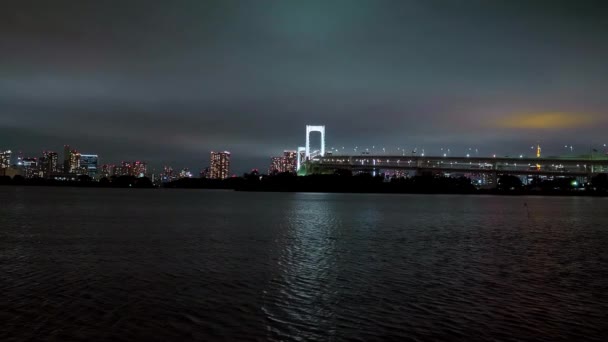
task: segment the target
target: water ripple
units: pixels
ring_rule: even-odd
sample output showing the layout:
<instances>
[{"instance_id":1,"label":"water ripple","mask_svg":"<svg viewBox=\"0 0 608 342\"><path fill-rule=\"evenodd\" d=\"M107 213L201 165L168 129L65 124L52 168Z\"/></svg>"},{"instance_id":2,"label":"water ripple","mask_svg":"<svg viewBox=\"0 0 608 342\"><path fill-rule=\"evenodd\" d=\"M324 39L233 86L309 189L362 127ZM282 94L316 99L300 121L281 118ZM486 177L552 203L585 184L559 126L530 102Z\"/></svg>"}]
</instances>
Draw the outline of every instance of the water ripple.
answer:
<instances>
[{"instance_id":1,"label":"water ripple","mask_svg":"<svg viewBox=\"0 0 608 342\"><path fill-rule=\"evenodd\" d=\"M315 194L262 194L209 191L157 191L143 192L114 189L7 188L0 188L0 192L7 204L0 208L0 333L1 341L165 341L169 340L258 341L423 341L434 340L567 341L572 340L603 341L608 334L608 270L607 265L608 221L604 199L586 199L583 206L578 198L507 198L503 197ZM524 199L531 212L529 217L522 211Z\"/></svg>"}]
</instances>

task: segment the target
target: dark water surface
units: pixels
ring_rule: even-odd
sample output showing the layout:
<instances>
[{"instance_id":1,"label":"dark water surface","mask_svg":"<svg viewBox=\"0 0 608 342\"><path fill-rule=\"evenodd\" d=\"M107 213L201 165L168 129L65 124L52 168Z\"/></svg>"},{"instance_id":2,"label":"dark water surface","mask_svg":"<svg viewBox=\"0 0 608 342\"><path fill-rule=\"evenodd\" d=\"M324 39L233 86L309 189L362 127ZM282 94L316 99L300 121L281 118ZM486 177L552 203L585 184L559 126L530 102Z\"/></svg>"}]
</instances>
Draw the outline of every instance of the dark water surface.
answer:
<instances>
[{"instance_id":1,"label":"dark water surface","mask_svg":"<svg viewBox=\"0 0 608 342\"><path fill-rule=\"evenodd\" d=\"M0 341L61 341L302 340L363 340L607 340L608 330L608 198L570 198L332 194L258 193L194 190L139 190L0 187Z\"/></svg>"}]
</instances>

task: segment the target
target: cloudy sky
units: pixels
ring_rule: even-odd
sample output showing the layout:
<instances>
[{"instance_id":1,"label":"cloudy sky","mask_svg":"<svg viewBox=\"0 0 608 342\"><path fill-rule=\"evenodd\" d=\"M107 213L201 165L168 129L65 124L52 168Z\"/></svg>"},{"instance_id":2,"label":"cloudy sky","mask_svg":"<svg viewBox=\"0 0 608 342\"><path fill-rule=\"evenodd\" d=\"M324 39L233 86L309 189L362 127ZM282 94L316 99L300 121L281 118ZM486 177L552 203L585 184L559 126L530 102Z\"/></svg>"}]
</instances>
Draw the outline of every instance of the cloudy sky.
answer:
<instances>
[{"instance_id":1,"label":"cloudy sky","mask_svg":"<svg viewBox=\"0 0 608 342\"><path fill-rule=\"evenodd\" d=\"M66 143L85 153L98 153L104 163L133 159L146 160L157 167L163 164L198 169L209 164L209 150L231 150L235 172L241 173L253 167L266 169L269 156L305 144L305 124L326 124L328 146L351 151L355 148L425 148L427 154L438 154L441 148L451 148L452 154L464 154L469 147L477 148L480 155L524 153L539 141L547 153L563 153L565 143L583 153L608 141L608 2L587 0L418 0L228 1L111 1L24 1L5 3L0 13L0 148L24 151L25 155L39 155L43 149L60 151Z\"/></svg>"}]
</instances>

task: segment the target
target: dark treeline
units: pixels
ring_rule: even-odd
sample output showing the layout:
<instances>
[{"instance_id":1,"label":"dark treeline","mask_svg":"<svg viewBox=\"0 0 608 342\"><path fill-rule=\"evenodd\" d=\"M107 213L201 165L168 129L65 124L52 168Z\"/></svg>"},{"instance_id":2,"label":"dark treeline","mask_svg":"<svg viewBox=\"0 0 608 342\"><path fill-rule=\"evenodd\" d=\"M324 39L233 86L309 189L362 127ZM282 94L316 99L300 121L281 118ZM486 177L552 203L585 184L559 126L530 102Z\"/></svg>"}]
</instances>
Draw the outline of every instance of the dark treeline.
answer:
<instances>
[{"instance_id":1,"label":"dark treeline","mask_svg":"<svg viewBox=\"0 0 608 342\"><path fill-rule=\"evenodd\" d=\"M241 185L244 181L244 178L235 177L222 180L218 179L196 178L184 178L163 184L163 187L168 188L179 188L202 189L235 189Z\"/></svg>"},{"instance_id":2,"label":"dark treeline","mask_svg":"<svg viewBox=\"0 0 608 342\"><path fill-rule=\"evenodd\" d=\"M299 177L289 174L283 174L267 177L254 177L245 175L244 180L236 190L245 191L273 191L296 192L345 192L368 193L472 193L477 191L468 178L454 178L425 176L394 179L387 181L384 176L374 176L370 174L352 175L336 173L332 175L314 175Z\"/></svg>"},{"instance_id":3,"label":"dark treeline","mask_svg":"<svg viewBox=\"0 0 608 342\"><path fill-rule=\"evenodd\" d=\"M525 186L518 176L504 175L498 177L496 189L479 189L472 184L469 178L461 177L452 178L428 174L405 178L386 178L382 175L376 176L369 174L352 175L348 172L339 171L334 174L322 175L298 176L286 173L269 176L254 173L223 180L196 178L185 178L162 184L166 188L203 189L225 189L241 191L296 192L333 192L356 193L412 193L477 194L538 195L586 195L603 196L608 195L608 174L599 174L592 178L588 184L579 184L575 178L556 178L551 180L536 178ZM85 187L151 188L155 187L150 179L127 176L104 178L97 182L86 176L80 176L75 181L62 181L37 178L27 179L20 176L10 177L0 176L0 185L66 186Z\"/></svg>"},{"instance_id":4,"label":"dark treeline","mask_svg":"<svg viewBox=\"0 0 608 342\"><path fill-rule=\"evenodd\" d=\"M139 178L132 176L115 176L108 178L103 178L99 181L95 181L88 176L84 175L79 176L74 180L59 180L40 178L31 178L27 179L19 175L17 175L12 178L7 176L0 176L0 185L42 186L80 187L113 188L153 188L154 186L151 180L147 177Z\"/></svg>"}]
</instances>

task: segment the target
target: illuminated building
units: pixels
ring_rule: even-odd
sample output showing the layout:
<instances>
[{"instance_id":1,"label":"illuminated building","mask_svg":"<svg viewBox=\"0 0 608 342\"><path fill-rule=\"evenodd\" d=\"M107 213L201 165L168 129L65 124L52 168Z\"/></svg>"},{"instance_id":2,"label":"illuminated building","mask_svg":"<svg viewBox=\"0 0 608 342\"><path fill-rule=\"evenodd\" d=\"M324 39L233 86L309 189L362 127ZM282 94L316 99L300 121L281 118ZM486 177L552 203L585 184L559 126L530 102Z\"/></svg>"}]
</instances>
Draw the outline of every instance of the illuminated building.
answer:
<instances>
[{"instance_id":1,"label":"illuminated building","mask_svg":"<svg viewBox=\"0 0 608 342\"><path fill-rule=\"evenodd\" d=\"M284 152L284 172L288 172L293 173L297 172L297 151L288 150Z\"/></svg>"},{"instance_id":2,"label":"illuminated building","mask_svg":"<svg viewBox=\"0 0 608 342\"><path fill-rule=\"evenodd\" d=\"M273 174L282 173L283 165L283 157L271 157L271 165L270 163L268 174L272 175Z\"/></svg>"},{"instance_id":3,"label":"illuminated building","mask_svg":"<svg viewBox=\"0 0 608 342\"><path fill-rule=\"evenodd\" d=\"M173 181L176 177L174 176L172 167L168 166L164 166L163 171L160 175L161 182L165 182L164 183Z\"/></svg>"},{"instance_id":4,"label":"illuminated building","mask_svg":"<svg viewBox=\"0 0 608 342\"><path fill-rule=\"evenodd\" d=\"M45 177L50 176L51 173L59 172L58 161L58 155L56 152L48 151L44 151L42 156L39 161L39 168L43 173Z\"/></svg>"},{"instance_id":5,"label":"illuminated building","mask_svg":"<svg viewBox=\"0 0 608 342\"><path fill-rule=\"evenodd\" d=\"M147 167L146 163L138 161L130 162L125 162L123 161L121 165L120 170L117 170L117 175L122 176L132 176L140 178L145 176L147 172Z\"/></svg>"},{"instance_id":6,"label":"illuminated building","mask_svg":"<svg viewBox=\"0 0 608 342\"><path fill-rule=\"evenodd\" d=\"M7 151L0 152L0 168L9 168L11 164L11 160L12 152L11 150L5 150Z\"/></svg>"},{"instance_id":7,"label":"illuminated building","mask_svg":"<svg viewBox=\"0 0 608 342\"><path fill-rule=\"evenodd\" d=\"M75 150L70 149L69 145L64 145L64 173L77 173L80 168L80 154Z\"/></svg>"},{"instance_id":8,"label":"illuminated building","mask_svg":"<svg viewBox=\"0 0 608 342\"><path fill-rule=\"evenodd\" d=\"M192 174L189 170L188 168L183 168L185 169L182 169L179 175L179 178L192 178Z\"/></svg>"},{"instance_id":9,"label":"illuminated building","mask_svg":"<svg viewBox=\"0 0 608 342\"><path fill-rule=\"evenodd\" d=\"M108 178L109 177L116 175L116 171L117 171L116 165L112 164L103 164L101 168L101 172L100 176L103 178L104 177Z\"/></svg>"},{"instance_id":10,"label":"illuminated building","mask_svg":"<svg viewBox=\"0 0 608 342\"><path fill-rule=\"evenodd\" d=\"M72 151L70 157L70 173L77 173L80 169L81 168L80 163L80 153L76 152L77 151Z\"/></svg>"},{"instance_id":11,"label":"illuminated building","mask_svg":"<svg viewBox=\"0 0 608 342\"><path fill-rule=\"evenodd\" d=\"M230 159L231 155L229 151L219 152L215 152L211 151L211 161L210 174L209 178L214 179L225 179L229 177L230 173Z\"/></svg>"},{"instance_id":12,"label":"illuminated building","mask_svg":"<svg viewBox=\"0 0 608 342\"><path fill-rule=\"evenodd\" d=\"M20 162L18 164L24 169L26 178L32 178L40 176L40 171L37 158L21 158Z\"/></svg>"},{"instance_id":13,"label":"illuminated building","mask_svg":"<svg viewBox=\"0 0 608 342\"><path fill-rule=\"evenodd\" d=\"M140 178L145 176L147 172L147 164L143 162L137 161L133 163L133 166L134 176L139 177L141 177Z\"/></svg>"},{"instance_id":14,"label":"illuminated building","mask_svg":"<svg viewBox=\"0 0 608 342\"><path fill-rule=\"evenodd\" d=\"M88 154L81 154L80 157L79 164L80 168L84 174L86 174L92 178L96 178L98 173L98 155Z\"/></svg>"},{"instance_id":15,"label":"illuminated building","mask_svg":"<svg viewBox=\"0 0 608 342\"><path fill-rule=\"evenodd\" d=\"M295 173L297 170L297 151L284 151L283 156L279 157L271 157L271 164L269 168L269 174L283 173L287 172L291 173Z\"/></svg>"},{"instance_id":16,"label":"illuminated building","mask_svg":"<svg viewBox=\"0 0 608 342\"><path fill-rule=\"evenodd\" d=\"M38 166L38 162L37 158L22 158L19 164L24 167L30 168L34 168Z\"/></svg>"},{"instance_id":17,"label":"illuminated building","mask_svg":"<svg viewBox=\"0 0 608 342\"><path fill-rule=\"evenodd\" d=\"M209 167L207 167L202 170L201 171L199 175L200 178L208 178L210 173L210 171Z\"/></svg>"}]
</instances>

